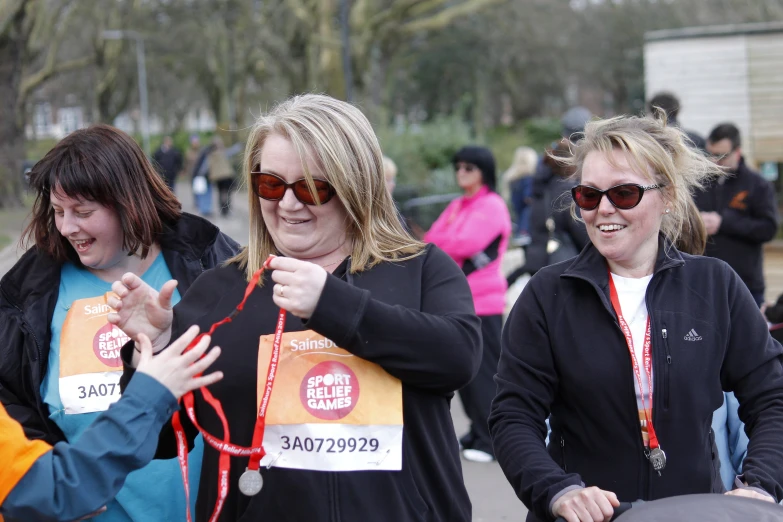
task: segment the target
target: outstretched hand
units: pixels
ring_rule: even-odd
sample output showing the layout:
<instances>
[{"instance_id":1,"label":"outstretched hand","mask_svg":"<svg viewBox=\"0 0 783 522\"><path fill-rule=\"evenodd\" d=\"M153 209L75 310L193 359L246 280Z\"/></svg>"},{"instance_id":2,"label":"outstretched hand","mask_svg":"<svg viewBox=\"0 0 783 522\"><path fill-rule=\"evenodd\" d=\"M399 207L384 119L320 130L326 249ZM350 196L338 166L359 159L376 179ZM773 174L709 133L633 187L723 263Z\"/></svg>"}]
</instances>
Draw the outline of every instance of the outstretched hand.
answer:
<instances>
[{"instance_id":1,"label":"outstretched hand","mask_svg":"<svg viewBox=\"0 0 783 522\"><path fill-rule=\"evenodd\" d=\"M201 375L219 356L221 351L219 347L215 347L204 356L212 338L206 334L190 351L183 353L187 346L195 339L199 332L198 326L192 326L165 350L154 356L150 340L145 334L141 333L138 340L141 356L136 371L147 374L162 384L178 399L188 392L217 382L223 378L222 372L216 372L206 375Z\"/></svg>"},{"instance_id":2,"label":"outstretched hand","mask_svg":"<svg viewBox=\"0 0 783 522\"><path fill-rule=\"evenodd\" d=\"M118 297L111 297L107 300L107 304L116 311L108 314L107 321L117 326L127 335L138 342L138 336L144 333L151 341L153 350L156 354L167 345L170 338L170 329L173 319L173 314L171 300L177 285L176 280L171 280L165 283L159 293L133 273L125 273L119 281L115 281L112 285L112 290Z\"/></svg>"}]
</instances>

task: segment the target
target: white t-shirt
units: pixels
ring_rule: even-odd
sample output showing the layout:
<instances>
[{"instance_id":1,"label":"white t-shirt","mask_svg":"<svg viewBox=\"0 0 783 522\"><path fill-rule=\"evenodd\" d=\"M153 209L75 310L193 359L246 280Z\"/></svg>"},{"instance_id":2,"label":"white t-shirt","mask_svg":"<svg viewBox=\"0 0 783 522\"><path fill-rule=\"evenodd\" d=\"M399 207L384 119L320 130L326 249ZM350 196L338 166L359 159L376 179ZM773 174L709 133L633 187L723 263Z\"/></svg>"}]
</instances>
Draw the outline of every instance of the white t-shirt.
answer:
<instances>
[{"instance_id":1,"label":"white t-shirt","mask_svg":"<svg viewBox=\"0 0 783 522\"><path fill-rule=\"evenodd\" d=\"M653 275L640 278L630 278L622 277L612 273L611 275L617 292L623 316L631 331L635 356L641 375L645 404L649 410L652 406L649 402L649 395L650 383L644 367L644 343L648 314L645 301L646 290ZM643 438L646 444L647 438L646 423L642 400L636 376L634 374L633 378L636 394L640 420L643 430Z\"/></svg>"}]
</instances>

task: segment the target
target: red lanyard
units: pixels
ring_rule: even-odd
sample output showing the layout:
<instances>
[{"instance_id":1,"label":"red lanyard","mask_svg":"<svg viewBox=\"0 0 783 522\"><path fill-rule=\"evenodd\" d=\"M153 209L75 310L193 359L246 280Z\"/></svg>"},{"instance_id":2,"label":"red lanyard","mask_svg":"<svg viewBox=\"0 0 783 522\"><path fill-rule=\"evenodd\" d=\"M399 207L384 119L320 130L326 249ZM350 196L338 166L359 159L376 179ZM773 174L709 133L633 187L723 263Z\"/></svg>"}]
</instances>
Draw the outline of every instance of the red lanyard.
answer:
<instances>
[{"instance_id":1,"label":"red lanyard","mask_svg":"<svg viewBox=\"0 0 783 522\"><path fill-rule=\"evenodd\" d=\"M653 404L652 356L651 347L651 322L648 314L643 349L643 359L645 371L647 375L649 384L649 397L650 411L646 406L640 369L635 356L633 339L630 328L623 316L618 295L611 272L609 272L609 278L610 298L621 328L625 336L638 386L646 419L649 438L649 445L650 449L654 449L659 448L659 443L655 432L650 414Z\"/></svg>"},{"instance_id":2,"label":"red lanyard","mask_svg":"<svg viewBox=\"0 0 783 522\"><path fill-rule=\"evenodd\" d=\"M221 404L206 387L199 389L205 400L216 412L223 426L223 439L218 439L207 432L197 423L194 406L194 397L192 392L185 394L182 398L188 417L207 443L219 452L218 496L214 510L209 520L213 522L217 521L227 498L229 487L230 457L250 457L247 470L256 473L260 467L260 462L265 455L263 444L266 410L270 400L276 373L282 335L285 325L286 311L281 309L278 316L272 352L263 396L254 429L251 447L238 446L230 442L229 426ZM173 415L172 423L177 441L178 457L183 479L187 505L187 521L191 522L188 468L188 448L178 409ZM270 257L260 269L255 272L245 291L244 298L232 313L221 321L213 324L207 333L203 333L191 342L185 351L189 350L197 344L203 335L212 335L219 326L231 322L242 309L272 257Z\"/></svg>"}]
</instances>

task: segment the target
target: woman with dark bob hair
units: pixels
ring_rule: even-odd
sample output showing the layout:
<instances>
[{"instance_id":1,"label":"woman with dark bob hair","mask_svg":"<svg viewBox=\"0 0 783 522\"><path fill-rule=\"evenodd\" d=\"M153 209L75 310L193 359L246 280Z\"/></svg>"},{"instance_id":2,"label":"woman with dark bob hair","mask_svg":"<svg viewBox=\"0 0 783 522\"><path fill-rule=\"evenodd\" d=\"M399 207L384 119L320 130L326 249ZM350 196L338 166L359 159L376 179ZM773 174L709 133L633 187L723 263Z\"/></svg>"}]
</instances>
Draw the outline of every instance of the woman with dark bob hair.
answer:
<instances>
[{"instance_id":1,"label":"woman with dark bob hair","mask_svg":"<svg viewBox=\"0 0 783 522\"><path fill-rule=\"evenodd\" d=\"M423 238L442 249L461 267L470 287L476 313L481 320L483 348L481 365L475 378L458 392L465 411L471 422L470 430L459 439L463 458L477 462L492 462L494 455L487 420L496 388L493 379L500 355L500 341L507 283L501 271L502 259L507 248L511 229L510 215L502 197L495 192L496 178L495 158L490 150L480 146L464 146L452 158L457 183L464 194L448 206Z\"/></svg>"},{"instance_id":2,"label":"woman with dark bob hair","mask_svg":"<svg viewBox=\"0 0 783 522\"><path fill-rule=\"evenodd\" d=\"M131 137L110 126L98 125L71 133L44 156L30 171L30 186L36 195L31 218L22 241L32 246L0 282L0 400L10 415L22 425L27 437L53 443L76 440L95 418L119 397L119 380L123 369L118 350L127 337L121 330L107 321L112 282L128 271L136 274L153 287L160 288L169 278L178 280L175 302L204 270L214 267L238 252L238 245L209 222L181 211L181 205ZM99 520L110 521L182 520L185 516L185 497L177 461L158 461L132 474ZM199 444L190 455L196 465L190 481L198 481L201 449Z\"/></svg>"}]
</instances>

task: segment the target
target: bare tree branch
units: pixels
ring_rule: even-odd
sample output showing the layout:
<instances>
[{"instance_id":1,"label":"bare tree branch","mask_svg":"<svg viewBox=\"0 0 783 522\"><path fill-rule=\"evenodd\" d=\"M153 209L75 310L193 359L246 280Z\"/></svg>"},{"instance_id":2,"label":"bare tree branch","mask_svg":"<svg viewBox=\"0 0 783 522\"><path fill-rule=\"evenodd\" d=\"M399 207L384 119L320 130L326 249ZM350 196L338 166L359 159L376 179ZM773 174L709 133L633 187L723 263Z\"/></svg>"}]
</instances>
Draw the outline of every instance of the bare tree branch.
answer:
<instances>
[{"instance_id":1,"label":"bare tree branch","mask_svg":"<svg viewBox=\"0 0 783 522\"><path fill-rule=\"evenodd\" d=\"M509 0L469 0L463 3L449 7L434 15L421 19L414 20L402 25L401 31L410 33L427 30L441 29L449 25L454 19L471 14L479 10L489 6L503 3Z\"/></svg>"}]
</instances>

